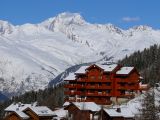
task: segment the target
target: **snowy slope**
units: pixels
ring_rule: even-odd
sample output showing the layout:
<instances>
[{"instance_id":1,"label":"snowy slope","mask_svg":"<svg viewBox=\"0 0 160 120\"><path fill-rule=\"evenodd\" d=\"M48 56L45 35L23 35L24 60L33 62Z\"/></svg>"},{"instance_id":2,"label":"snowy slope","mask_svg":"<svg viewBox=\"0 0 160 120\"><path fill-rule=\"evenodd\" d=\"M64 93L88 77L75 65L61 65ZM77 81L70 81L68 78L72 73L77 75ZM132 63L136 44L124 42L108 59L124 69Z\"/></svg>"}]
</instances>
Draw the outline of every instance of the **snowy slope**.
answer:
<instances>
[{"instance_id":1,"label":"snowy slope","mask_svg":"<svg viewBox=\"0 0 160 120\"><path fill-rule=\"evenodd\" d=\"M79 14L75 13L62 13L55 17L49 19L41 23L37 24L26 24L19 26L15 26L5 21L0 21L0 83L0 91L12 93L17 92L21 93L25 91L42 89L46 87L51 79L55 78L59 74L71 66L87 62L93 62L105 59L113 58L113 60L117 60L123 58L126 54L130 54L137 50L142 50L156 43L159 44L160 42L160 31L147 26L140 26L131 28L127 30L123 30L111 24L92 24L85 21Z\"/></svg>"}]
</instances>

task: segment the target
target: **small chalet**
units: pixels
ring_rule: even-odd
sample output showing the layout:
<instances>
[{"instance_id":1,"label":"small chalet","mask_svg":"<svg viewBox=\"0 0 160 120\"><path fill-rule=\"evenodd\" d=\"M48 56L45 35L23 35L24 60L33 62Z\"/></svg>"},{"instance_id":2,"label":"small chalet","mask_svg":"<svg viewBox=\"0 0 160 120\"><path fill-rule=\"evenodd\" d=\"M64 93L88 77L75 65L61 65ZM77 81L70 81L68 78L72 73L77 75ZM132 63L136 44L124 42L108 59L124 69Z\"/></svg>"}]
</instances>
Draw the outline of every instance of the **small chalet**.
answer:
<instances>
[{"instance_id":1,"label":"small chalet","mask_svg":"<svg viewBox=\"0 0 160 120\"><path fill-rule=\"evenodd\" d=\"M68 110L68 117L73 120L92 120L94 118L94 114L100 110L100 106L99 106L93 102L73 102L71 103L66 107L63 109Z\"/></svg>"},{"instance_id":2,"label":"small chalet","mask_svg":"<svg viewBox=\"0 0 160 120\"><path fill-rule=\"evenodd\" d=\"M68 111L66 110L63 109L65 108L61 108L53 111L55 115L53 118L53 120L67 120L68 116Z\"/></svg>"},{"instance_id":3,"label":"small chalet","mask_svg":"<svg viewBox=\"0 0 160 120\"><path fill-rule=\"evenodd\" d=\"M36 106L36 104L24 104L20 103L16 104L14 103L12 104L5 109L5 115L4 119L7 120L52 120L54 116L55 115L53 111L51 111L48 107L44 106Z\"/></svg>"},{"instance_id":4,"label":"small chalet","mask_svg":"<svg viewBox=\"0 0 160 120\"><path fill-rule=\"evenodd\" d=\"M100 110L97 114L98 118L97 116L97 120L135 120L134 115L131 111L127 106L123 107L125 106L121 107L123 106L115 108L104 108Z\"/></svg>"}]
</instances>

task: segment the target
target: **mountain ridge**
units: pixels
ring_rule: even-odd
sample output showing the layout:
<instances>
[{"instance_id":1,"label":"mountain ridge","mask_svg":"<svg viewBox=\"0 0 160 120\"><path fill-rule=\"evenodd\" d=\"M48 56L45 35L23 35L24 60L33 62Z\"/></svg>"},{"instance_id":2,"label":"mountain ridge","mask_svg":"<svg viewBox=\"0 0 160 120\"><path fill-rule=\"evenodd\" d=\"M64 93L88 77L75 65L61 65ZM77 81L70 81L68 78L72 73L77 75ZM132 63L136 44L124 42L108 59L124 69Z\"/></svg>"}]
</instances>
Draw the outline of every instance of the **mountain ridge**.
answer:
<instances>
[{"instance_id":1,"label":"mountain ridge","mask_svg":"<svg viewBox=\"0 0 160 120\"><path fill-rule=\"evenodd\" d=\"M159 38L160 34L160 30L155 30L148 26L140 26L131 28L127 30L124 30L111 24L93 24L86 22L80 14L76 13L62 13L57 16L37 24L27 24L15 26L5 21L0 21L0 52L1 56L0 61L0 76L1 80L0 87L0 91L3 93L23 93L26 91L42 89L48 87L49 82L57 76L68 68L75 65L85 63L95 62L99 61L103 63L107 60L112 59L111 61L116 61L123 58L137 50L142 50L149 47L154 44L159 44L160 42Z\"/></svg>"}]
</instances>

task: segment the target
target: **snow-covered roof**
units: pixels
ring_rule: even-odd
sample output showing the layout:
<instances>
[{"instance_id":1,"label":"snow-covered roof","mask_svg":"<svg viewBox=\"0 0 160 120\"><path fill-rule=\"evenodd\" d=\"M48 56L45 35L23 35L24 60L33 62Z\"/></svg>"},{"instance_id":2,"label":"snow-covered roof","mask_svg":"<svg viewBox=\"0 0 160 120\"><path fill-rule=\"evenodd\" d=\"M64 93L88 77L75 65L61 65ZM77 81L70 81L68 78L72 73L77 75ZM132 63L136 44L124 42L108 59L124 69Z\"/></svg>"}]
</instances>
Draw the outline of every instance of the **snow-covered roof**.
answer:
<instances>
[{"instance_id":1,"label":"snow-covered roof","mask_svg":"<svg viewBox=\"0 0 160 120\"><path fill-rule=\"evenodd\" d=\"M35 106L29 107L29 108L39 116L51 116L55 115L54 112L47 107L45 106L36 106L34 107Z\"/></svg>"},{"instance_id":2,"label":"snow-covered roof","mask_svg":"<svg viewBox=\"0 0 160 120\"><path fill-rule=\"evenodd\" d=\"M66 102L62 105L64 106L68 106L70 103L71 102Z\"/></svg>"},{"instance_id":3,"label":"snow-covered roof","mask_svg":"<svg viewBox=\"0 0 160 120\"><path fill-rule=\"evenodd\" d=\"M18 102L20 103L13 103L4 110L7 111L18 111L16 110L21 111L22 111L28 107L29 107L33 106L31 105L36 106L36 104L25 104Z\"/></svg>"},{"instance_id":4,"label":"snow-covered roof","mask_svg":"<svg viewBox=\"0 0 160 120\"><path fill-rule=\"evenodd\" d=\"M56 116L57 114L57 118L62 118L67 116L68 112L67 110L64 110L64 108L63 108L53 111Z\"/></svg>"},{"instance_id":5,"label":"snow-covered roof","mask_svg":"<svg viewBox=\"0 0 160 120\"><path fill-rule=\"evenodd\" d=\"M66 80L75 80L75 74L74 73L70 73L65 79Z\"/></svg>"},{"instance_id":6,"label":"snow-covered roof","mask_svg":"<svg viewBox=\"0 0 160 120\"><path fill-rule=\"evenodd\" d=\"M120 107L122 116L126 118L133 118L135 116L129 107L125 105L121 105Z\"/></svg>"},{"instance_id":7,"label":"snow-covered roof","mask_svg":"<svg viewBox=\"0 0 160 120\"><path fill-rule=\"evenodd\" d=\"M115 73L117 74L128 74L135 68L133 67L120 67L122 68Z\"/></svg>"},{"instance_id":8,"label":"snow-covered roof","mask_svg":"<svg viewBox=\"0 0 160 120\"><path fill-rule=\"evenodd\" d=\"M28 107L34 106L37 104L30 105L32 104L23 104L19 102L20 103L13 103L4 110L7 112L14 112L22 118L25 119L29 118L29 116L24 113L23 110L27 108Z\"/></svg>"},{"instance_id":9,"label":"snow-covered roof","mask_svg":"<svg viewBox=\"0 0 160 120\"><path fill-rule=\"evenodd\" d=\"M15 111L14 111L17 115L24 119L26 119L30 118L28 115L21 111L17 111L19 110Z\"/></svg>"},{"instance_id":10,"label":"snow-covered roof","mask_svg":"<svg viewBox=\"0 0 160 120\"><path fill-rule=\"evenodd\" d=\"M96 64L97 66L103 69L104 69L105 72L110 72L114 70L117 66L117 64L106 65ZM90 66L83 66L79 68L75 73L79 73L84 74L86 69Z\"/></svg>"},{"instance_id":11,"label":"snow-covered roof","mask_svg":"<svg viewBox=\"0 0 160 120\"><path fill-rule=\"evenodd\" d=\"M103 110L111 116L114 117L120 117L129 118L133 118L134 116L134 115L131 110L127 105L122 105L118 108L120 108L120 112L117 112L117 108L111 108L105 109Z\"/></svg>"},{"instance_id":12,"label":"snow-covered roof","mask_svg":"<svg viewBox=\"0 0 160 120\"><path fill-rule=\"evenodd\" d=\"M108 109L104 109L104 110L109 116L114 117L122 117L122 115L119 111L118 113L115 108L112 108Z\"/></svg>"},{"instance_id":13,"label":"snow-covered roof","mask_svg":"<svg viewBox=\"0 0 160 120\"><path fill-rule=\"evenodd\" d=\"M110 72L114 70L117 66L117 64L113 64L109 65L97 65L100 67L103 69L104 69L105 72Z\"/></svg>"},{"instance_id":14,"label":"snow-covered roof","mask_svg":"<svg viewBox=\"0 0 160 120\"><path fill-rule=\"evenodd\" d=\"M79 108L81 110L85 110L98 111L101 109L100 106L93 102L73 102L73 104Z\"/></svg>"},{"instance_id":15,"label":"snow-covered roof","mask_svg":"<svg viewBox=\"0 0 160 120\"><path fill-rule=\"evenodd\" d=\"M13 112L17 113L20 117L25 118L29 118L29 116L24 113L24 110L28 108L29 108L33 111L38 115L41 116L53 116L54 115L53 111L48 108L49 107L43 106L35 106L38 104L34 103L36 104L24 104L20 103L14 104L15 103L12 104L5 109L6 113L8 111L9 112Z\"/></svg>"},{"instance_id":16,"label":"snow-covered roof","mask_svg":"<svg viewBox=\"0 0 160 120\"><path fill-rule=\"evenodd\" d=\"M81 66L75 73L79 74L78 73L84 74L86 69L90 66Z\"/></svg>"}]
</instances>

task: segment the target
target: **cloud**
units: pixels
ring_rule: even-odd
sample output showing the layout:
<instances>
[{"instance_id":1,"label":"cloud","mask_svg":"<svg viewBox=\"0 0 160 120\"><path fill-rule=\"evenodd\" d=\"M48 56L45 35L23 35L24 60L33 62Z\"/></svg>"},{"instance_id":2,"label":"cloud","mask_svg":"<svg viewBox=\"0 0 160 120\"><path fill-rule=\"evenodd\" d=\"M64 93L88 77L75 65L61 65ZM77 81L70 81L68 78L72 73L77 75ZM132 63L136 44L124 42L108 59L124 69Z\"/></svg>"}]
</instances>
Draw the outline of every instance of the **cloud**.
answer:
<instances>
[{"instance_id":1,"label":"cloud","mask_svg":"<svg viewBox=\"0 0 160 120\"><path fill-rule=\"evenodd\" d=\"M140 18L138 17L124 17L123 16L122 21L127 22L133 22L140 21Z\"/></svg>"}]
</instances>

